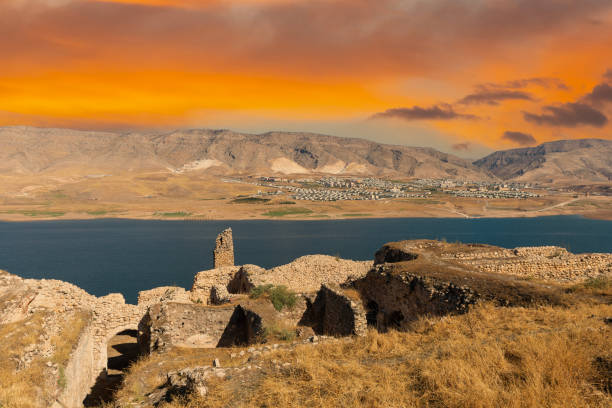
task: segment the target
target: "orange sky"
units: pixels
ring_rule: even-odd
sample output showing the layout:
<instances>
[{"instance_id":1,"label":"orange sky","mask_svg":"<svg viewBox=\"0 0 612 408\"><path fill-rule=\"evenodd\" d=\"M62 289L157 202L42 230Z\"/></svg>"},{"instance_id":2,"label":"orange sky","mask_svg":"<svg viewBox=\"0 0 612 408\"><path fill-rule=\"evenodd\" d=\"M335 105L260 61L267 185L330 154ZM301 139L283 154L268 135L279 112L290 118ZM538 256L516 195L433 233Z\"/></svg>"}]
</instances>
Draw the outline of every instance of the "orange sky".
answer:
<instances>
[{"instance_id":1,"label":"orange sky","mask_svg":"<svg viewBox=\"0 0 612 408\"><path fill-rule=\"evenodd\" d=\"M551 139L589 137L612 138L612 8L610 0L318 0L0 0L0 125L60 126L92 129L219 127L256 132L276 129L313 131L407 145L428 145L465 156L477 156L492 149L531 145Z\"/></svg>"}]
</instances>

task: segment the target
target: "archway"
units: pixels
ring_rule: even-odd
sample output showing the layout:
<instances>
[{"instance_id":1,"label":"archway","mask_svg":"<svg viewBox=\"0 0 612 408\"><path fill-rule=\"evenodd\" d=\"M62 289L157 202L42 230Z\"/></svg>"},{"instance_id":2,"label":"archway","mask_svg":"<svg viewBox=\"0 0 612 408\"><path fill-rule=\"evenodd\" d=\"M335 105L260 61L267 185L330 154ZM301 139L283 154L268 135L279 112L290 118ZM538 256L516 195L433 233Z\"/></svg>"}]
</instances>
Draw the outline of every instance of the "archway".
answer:
<instances>
[{"instance_id":1,"label":"archway","mask_svg":"<svg viewBox=\"0 0 612 408\"><path fill-rule=\"evenodd\" d=\"M134 329L126 329L116 334L109 339L107 343L107 366L99 375L89 394L83 401L84 407L95 407L103 403L112 401L114 394L118 389L122 382L125 372L129 367L139 357L139 350L137 340L138 331Z\"/></svg>"}]
</instances>

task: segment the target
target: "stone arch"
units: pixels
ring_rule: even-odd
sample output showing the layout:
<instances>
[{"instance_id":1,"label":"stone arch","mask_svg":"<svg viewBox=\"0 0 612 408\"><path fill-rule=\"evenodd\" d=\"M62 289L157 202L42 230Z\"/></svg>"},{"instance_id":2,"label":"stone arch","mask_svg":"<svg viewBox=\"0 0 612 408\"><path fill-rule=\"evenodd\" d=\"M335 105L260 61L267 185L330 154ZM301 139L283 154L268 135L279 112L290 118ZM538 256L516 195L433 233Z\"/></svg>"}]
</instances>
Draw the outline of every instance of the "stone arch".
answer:
<instances>
[{"instance_id":1,"label":"stone arch","mask_svg":"<svg viewBox=\"0 0 612 408\"><path fill-rule=\"evenodd\" d=\"M98 354L97 358L98 364L97 376L88 394L83 401L84 407L91 407L98 406L103 402L108 402L112 401L113 395L122 382L124 374L124 370L128 368L130 364L136 360L139 354L139 350L137 340L138 332L137 325L133 323L129 324L126 323L115 327L104 334L101 338L97 346Z\"/></svg>"},{"instance_id":2,"label":"stone arch","mask_svg":"<svg viewBox=\"0 0 612 408\"><path fill-rule=\"evenodd\" d=\"M117 326L112 329L108 330L100 343L99 351L99 355L97 359L100 363L98 366L100 370L108 370L108 345L111 340L116 336L125 331L135 331L137 336L138 328L138 323L124 324Z\"/></svg>"},{"instance_id":3,"label":"stone arch","mask_svg":"<svg viewBox=\"0 0 612 408\"><path fill-rule=\"evenodd\" d=\"M366 308L366 319L368 326L371 326L377 328L378 326L378 322L379 306L377 302L373 300L369 300L367 303Z\"/></svg>"}]
</instances>

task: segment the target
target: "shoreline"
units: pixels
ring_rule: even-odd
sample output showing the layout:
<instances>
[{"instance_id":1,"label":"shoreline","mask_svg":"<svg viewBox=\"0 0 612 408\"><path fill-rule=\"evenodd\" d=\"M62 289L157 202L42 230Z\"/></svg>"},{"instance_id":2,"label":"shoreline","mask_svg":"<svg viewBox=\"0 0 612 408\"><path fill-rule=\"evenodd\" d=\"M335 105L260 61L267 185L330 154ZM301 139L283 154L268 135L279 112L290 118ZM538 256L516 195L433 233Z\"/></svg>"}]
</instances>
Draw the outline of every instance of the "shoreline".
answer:
<instances>
[{"instance_id":1,"label":"shoreline","mask_svg":"<svg viewBox=\"0 0 612 408\"><path fill-rule=\"evenodd\" d=\"M0 216L0 222L11 223L46 221L73 221L106 220L161 221L239 221L333 221L360 220L409 219L463 219L467 220L488 219L514 219L539 218L559 216L568 217L581 217L586 219L604 221L612 221L612 214L599 214L567 213L560 212L556 213L543 213L514 215L508 214L504 214L481 216L466 216L450 213L443 216L437 216L425 214L413 215L404 214L396 216L392 216L378 215L374 214L365 216L336 216L318 217L314 216L308 217L246 217L221 217L211 218L192 216L194 217L165 217L142 215L144 216L123 216L119 215L113 216L72 216L68 214L60 217L30 217L26 216L6 217Z\"/></svg>"}]
</instances>

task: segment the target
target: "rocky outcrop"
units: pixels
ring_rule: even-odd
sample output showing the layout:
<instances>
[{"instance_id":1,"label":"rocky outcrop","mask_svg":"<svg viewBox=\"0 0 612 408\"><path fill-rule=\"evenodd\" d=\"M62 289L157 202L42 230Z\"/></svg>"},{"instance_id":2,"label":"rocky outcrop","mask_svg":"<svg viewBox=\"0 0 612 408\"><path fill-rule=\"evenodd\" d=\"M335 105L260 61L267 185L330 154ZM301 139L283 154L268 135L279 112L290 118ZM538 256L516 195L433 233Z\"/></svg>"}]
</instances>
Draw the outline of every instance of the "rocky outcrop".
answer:
<instances>
[{"instance_id":1,"label":"rocky outcrop","mask_svg":"<svg viewBox=\"0 0 612 408\"><path fill-rule=\"evenodd\" d=\"M426 240L387 243L376 253L376 265L363 278L350 283L360 294L366 309L368 323L383 331L389 328L405 329L409 328L409 323L424 315L440 315L467 312L472 305L481 300L489 300L504 306L527 306L537 304L562 304L566 301L561 287L522 280L507 274L485 272L457 260L478 258L482 254L489 256L499 251L511 257L510 253L524 254L527 250L521 249L514 251L483 245L448 244L442 242ZM555 252L548 248L539 251L548 255Z\"/></svg>"},{"instance_id":2,"label":"rocky outcrop","mask_svg":"<svg viewBox=\"0 0 612 408\"><path fill-rule=\"evenodd\" d=\"M428 277L426 272L422 273L398 273L383 265L379 265L370 271L366 277L354 283L355 288L362 294L366 307L368 324L383 332L391 328L403 330L407 328L409 323L424 315L442 315L452 313L465 313L479 299L479 295L467 285L458 285L450 278L446 280Z\"/></svg>"},{"instance_id":3,"label":"rocky outcrop","mask_svg":"<svg viewBox=\"0 0 612 408\"><path fill-rule=\"evenodd\" d=\"M213 251L213 260L214 268L227 267L234 266L234 248L233 243L232 228L228 228L218 235L216 239L216 243L215 247Z\"/></svg>"}]
</instances>

